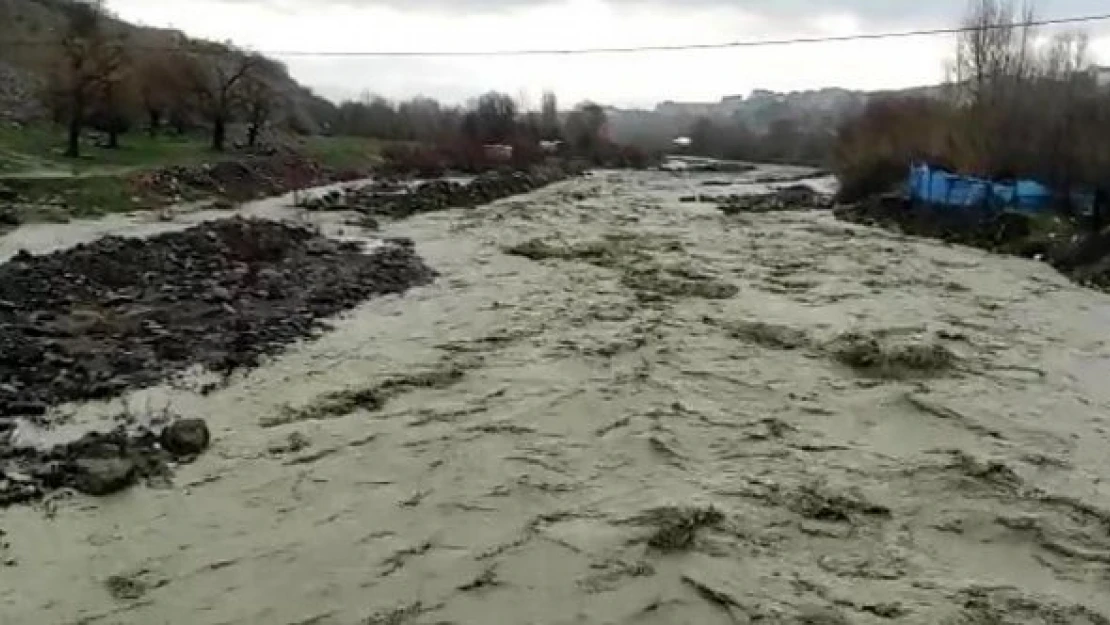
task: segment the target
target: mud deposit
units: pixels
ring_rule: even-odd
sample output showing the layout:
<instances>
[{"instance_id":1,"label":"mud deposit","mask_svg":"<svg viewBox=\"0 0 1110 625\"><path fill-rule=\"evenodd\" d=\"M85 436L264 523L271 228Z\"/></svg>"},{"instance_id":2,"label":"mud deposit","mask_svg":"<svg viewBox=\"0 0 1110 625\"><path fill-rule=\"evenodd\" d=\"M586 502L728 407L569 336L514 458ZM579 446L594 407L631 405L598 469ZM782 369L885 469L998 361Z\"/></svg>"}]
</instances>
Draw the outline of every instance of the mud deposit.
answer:
<instances>
[{"instance_id":1,"label":"mud deposit","mask_svg":"<svg viewBox=\"0 0 1110 625\"><path fill-rule=\"evenodd\" d=\"M486 173L466 182L443 180L425 181L412 186L394 181L380 181L370 184L337 190L307 200L303 205L310 211L356 211L372 219L376 217L399 219L417 214L453 208L471 208L510 196L528 192L581 173L566 166L535 167L530 171L511 171Z\"/></svg>"},{"instance_id":2,"label":"mud deposit","mask_svg":"<svg viewBox=\"0 0 1110 625\"><path fill-rule=\"evenodd\" d=\"M159 623L317 625L476 623L1105 625L1110 608L1110 491L1107 486L1110 401L1110 298L1075 286L1043 264L839 222L827 210L724 214L713 204L679 202L700 179L657 173L599 173L471 210L439 211L383 226L388 236L411 237L440 278L401 297L373 298L314 340L290 347L206 395L167 385L127 393L121 401L80 403L71 416L73 424L102 425L127 406L170 406L179 417L207 419L212 448L178 470L171 489L138 487L107 498L57 497L1 510L0 616L4 625ZM342 227L342 213L283 211L332 232ZM732 192L765 193L759 170L738 176Z\"/></svg>"},{"instance_id":3,"label":"mud deposit","mask_svg":"<svg viewBox=\"0 0 1110 625\"><path fill-rule=\"evenodd\" d=\"M45 256L19 255L0 267L0 416L42 415L49 406L68 401L110 397L130 388L149 386L197 364L223 373L258 364L259 358L322 328L320 320L357 305L373 295L396 293L430 282L434 275L408 245L387 245L365 255L358 243L338 243L306 229L264 220L229 219L147 239L110 237Z\"/></svg>"}]
</instances>

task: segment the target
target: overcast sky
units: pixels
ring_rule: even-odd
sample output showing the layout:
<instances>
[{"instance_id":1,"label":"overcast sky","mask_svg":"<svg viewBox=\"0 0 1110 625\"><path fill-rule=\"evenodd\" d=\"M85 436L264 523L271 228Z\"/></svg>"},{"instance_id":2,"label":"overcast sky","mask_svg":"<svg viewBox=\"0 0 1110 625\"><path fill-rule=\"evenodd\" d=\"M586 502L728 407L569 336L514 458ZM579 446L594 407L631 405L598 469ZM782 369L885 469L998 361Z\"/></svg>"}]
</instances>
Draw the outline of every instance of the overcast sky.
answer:
<instances>
[{"instance_id":1,"label":"overcast sky","mask_svg":"<svg viewBox=\"0 0 1110 625\"><path fill-rule=\"evenodd\" d=\"M109 0L107 4L124 18L153 26L174 27L192 35L220 39L262 51L472 51L496 49L556 49L702 43L757 39L853 34L956 25L967 4L966 0L188 0ZM689 52L495 58L323 58L280 56L297 78L331 99L353 97L367 91L397 99L421 94L455 102L494 88L537 104L543 89L554 90L566 105L586 98L621 106L650 106L660 100L713 101L730 94L745 94L754 88L794 90L833 86L867 89L896 88L938 82L954 42L948 36ZM1050 18L1108 12L1107 0L1044 0L1038 4L1038 16ZM1101 64L1110 64L1110 22L1087 26L1094 37L1092 54Z\"/></svg>"}]
</instances>

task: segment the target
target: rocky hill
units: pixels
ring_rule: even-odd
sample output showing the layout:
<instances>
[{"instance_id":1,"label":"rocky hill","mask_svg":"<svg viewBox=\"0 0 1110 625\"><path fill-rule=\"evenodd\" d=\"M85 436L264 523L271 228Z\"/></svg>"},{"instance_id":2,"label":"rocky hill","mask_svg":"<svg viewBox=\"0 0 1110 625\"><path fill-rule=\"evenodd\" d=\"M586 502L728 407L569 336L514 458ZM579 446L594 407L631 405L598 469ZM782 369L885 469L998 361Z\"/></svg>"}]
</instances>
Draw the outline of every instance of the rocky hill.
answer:
<instances>
[{"instance_id":1,"label":"rocky hill","mask_svg":"<svg viewBox=\"0 0 1110 625\"><path fill-rule=\"evenodd\" d=\"M26 121L46 114L41 102L41 86L56 66L55 56L66 21L65 8L80 0L0 0L0 119ZM327 124L335 109L333 105L293 79L281 63L274 61L267 65L268 79L285 104L283 116L305 131L314 132ZM139 58L151 51L182 49L192 41L186 34L179 31L138 26L113 18L112 27L122 34L134 57Z\"/></svg>"}]
</instances>

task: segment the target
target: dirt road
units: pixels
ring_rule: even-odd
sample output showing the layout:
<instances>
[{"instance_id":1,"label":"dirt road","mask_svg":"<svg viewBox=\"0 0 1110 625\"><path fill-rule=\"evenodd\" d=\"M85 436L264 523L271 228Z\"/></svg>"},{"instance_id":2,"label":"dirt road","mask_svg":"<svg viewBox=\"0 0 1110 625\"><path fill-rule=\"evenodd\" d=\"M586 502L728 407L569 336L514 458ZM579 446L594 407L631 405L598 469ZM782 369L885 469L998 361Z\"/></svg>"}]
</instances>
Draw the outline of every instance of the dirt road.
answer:
<instances>
[{"instance_id":1,"label":"dirt road","mask_svg":"<svg viewBox=\"0 0 1110 625\"><path fill-rule=\"evenodd\" d=\"M601 173L479 209L425 215L388 227L388 234L413 237L422 256L442 274L435 284L400 297L374 301L339 321L335 330L204 397L183 388L150 389L127 398L132 410L163 409L209 420L213 449L181 472L170 490L139 488L109 499L66 498L0 511L1 550L0 621L8 625L56 623L324 624L511 623L1105 624L1110 613L1110 504L1108 446L1110 298L1073 286L1044 265L838 223L828 213L802 212L726 217L707 205L679 203L690 184L669 174ZM942 362L909 359L860 362L837 347L847 334L872 345L928 345L952 357ZM75 407L78 423L120 410L118 403ZM314 215L329 231L356 234L334 215ZM364 402L361 390L390 388L387 402ZM37 229L33 240L54 248L60 241ZM256 214L285 214L272 203L249 209Z\"/></svg>"}]
</instances>

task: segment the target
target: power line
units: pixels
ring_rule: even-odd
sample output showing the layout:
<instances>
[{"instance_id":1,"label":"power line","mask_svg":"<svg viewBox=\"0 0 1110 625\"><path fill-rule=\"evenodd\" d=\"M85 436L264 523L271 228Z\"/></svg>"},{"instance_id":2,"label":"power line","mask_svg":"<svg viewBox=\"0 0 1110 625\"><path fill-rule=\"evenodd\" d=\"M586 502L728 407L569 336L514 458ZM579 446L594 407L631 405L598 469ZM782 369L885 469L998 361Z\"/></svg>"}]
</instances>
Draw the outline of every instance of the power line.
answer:
<instances>
[{"instance_id":1,"label":"power line","mask_svg":"<svg viewBox=\"0 0 1110 625\"><path fill-rule=\"evenodd\" d=\"M620 47L602 47L571 49L517 49L466 51L320 51L298 50L255 50L260 54L276 57L366 58L387 58L408 57L413 58L546 56L624 54L748 48L911 38L989 31L1011 28L1049 26L1110 21L1110 13L999 24L899 31L865 34L749 40L698 44L653 45ZM30 46L55 45L49 41L24 41L0 42L0 46ZM133 49L156 51L180 49L166 46L137 46ZM220 51L199 50L197 52L219 54Z\"/></svg>"}]
</instances>

